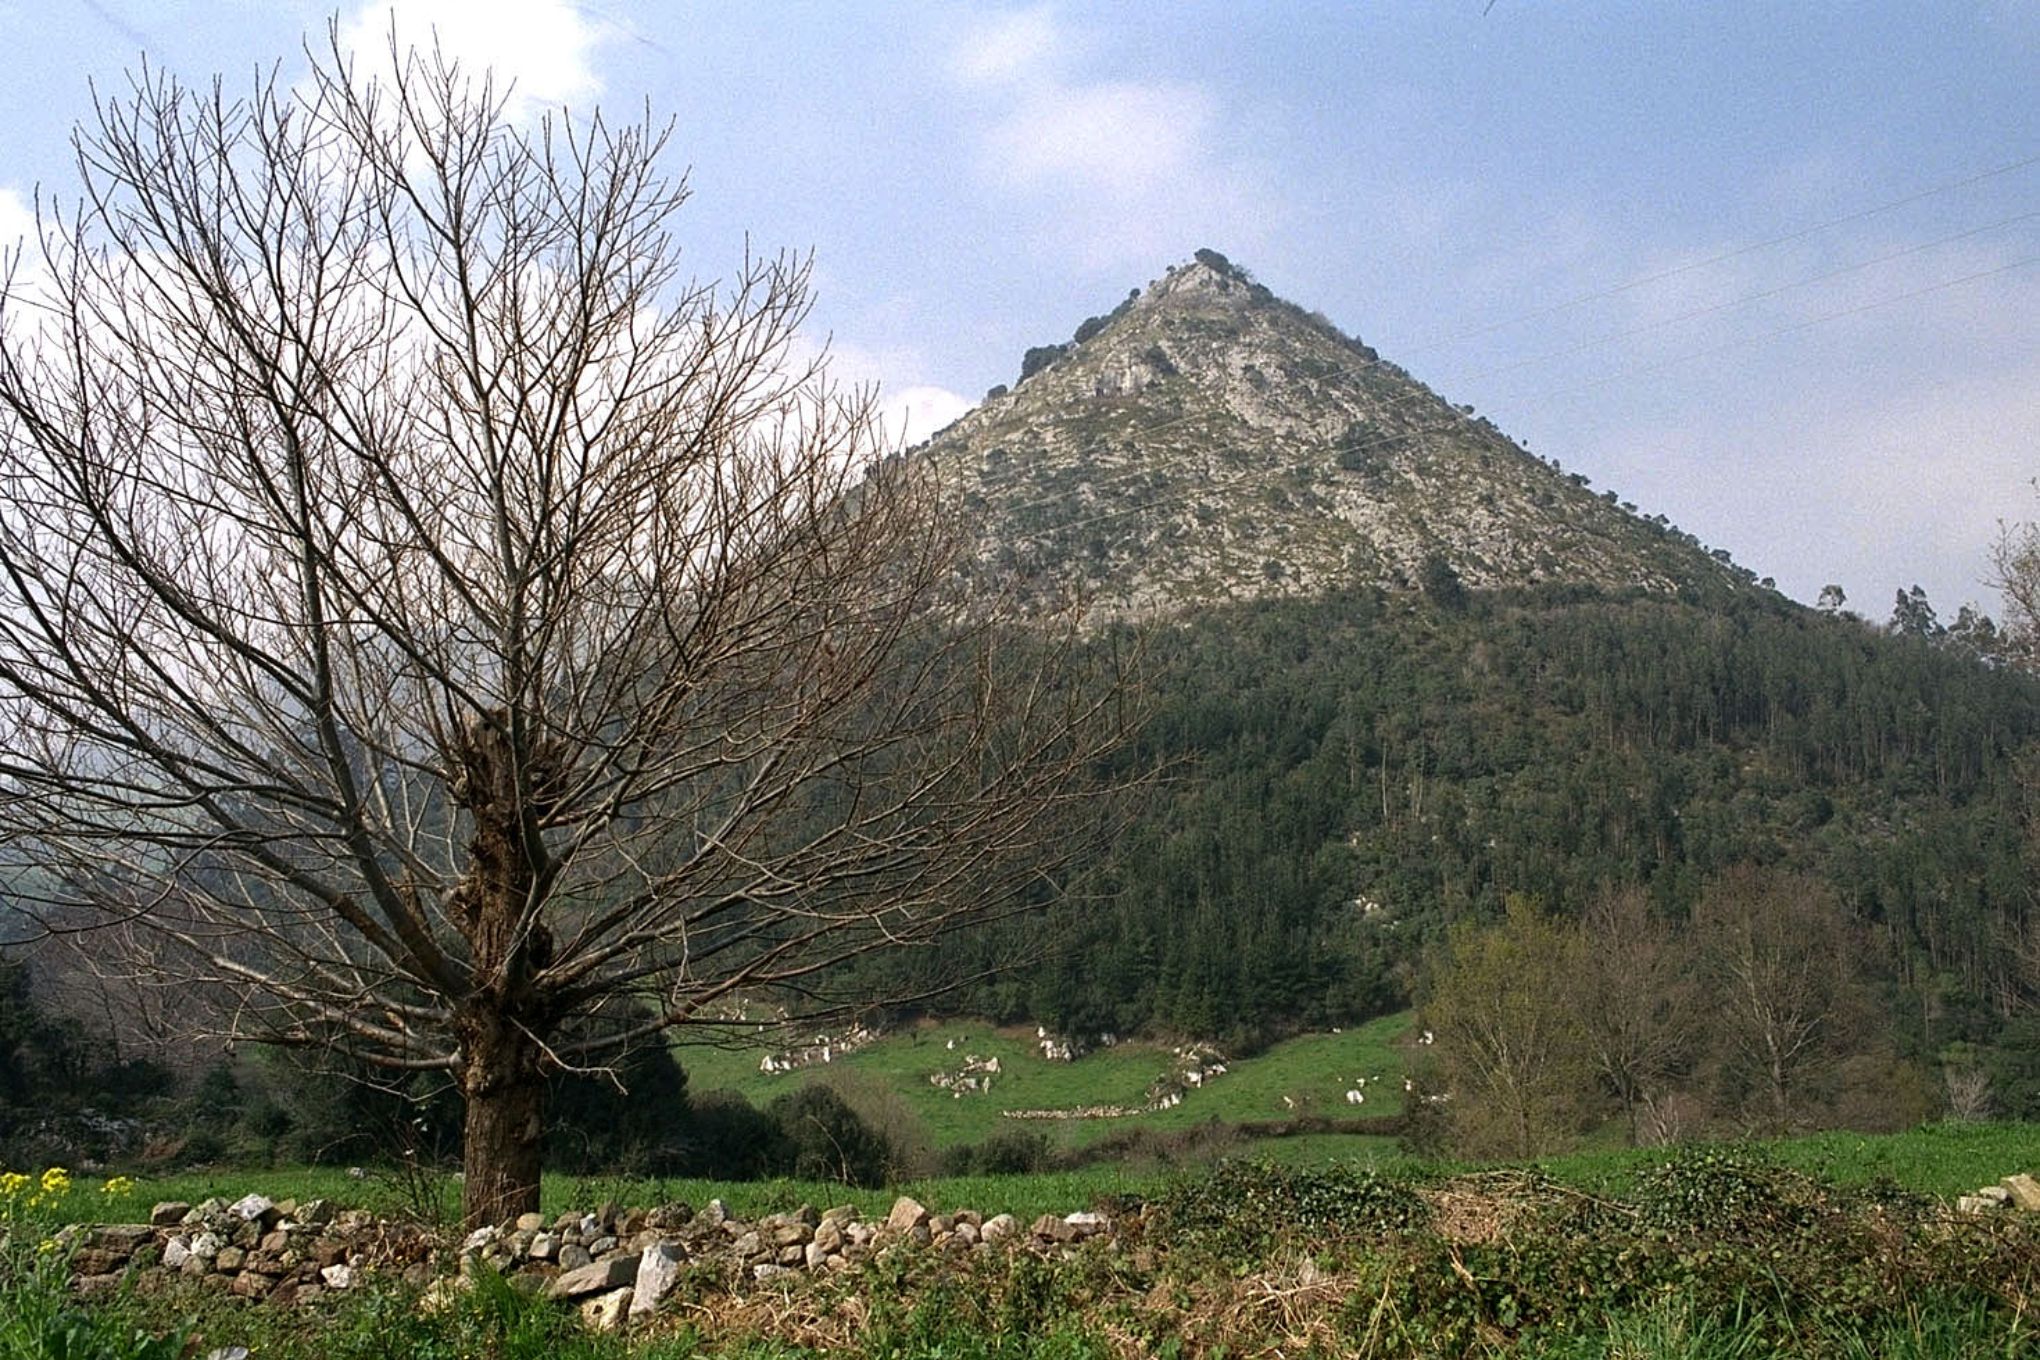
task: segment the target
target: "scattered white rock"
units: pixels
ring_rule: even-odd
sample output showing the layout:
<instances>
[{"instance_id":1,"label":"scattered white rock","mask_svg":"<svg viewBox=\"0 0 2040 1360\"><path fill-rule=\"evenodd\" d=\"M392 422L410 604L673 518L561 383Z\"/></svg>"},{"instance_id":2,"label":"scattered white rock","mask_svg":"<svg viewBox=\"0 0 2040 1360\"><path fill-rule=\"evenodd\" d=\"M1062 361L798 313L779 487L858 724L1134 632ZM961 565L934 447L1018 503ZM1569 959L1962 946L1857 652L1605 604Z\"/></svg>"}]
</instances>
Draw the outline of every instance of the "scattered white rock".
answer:
<instances>
[{"instance_id":1,"label":"scattered white rock","mask_svg":"<svg viewBox=\"0 0 2040 1360\"><path fill-rule=\"evenodd\" d=\"M579 1303L579 1314L584 1324L592 1331L607 1333L618 1331L623 1327L631 1307L633 1296L632 1288L619 1288Z\"/></svg>"},{"instance_id":2,"label":"scattered white rock","mask_svg":"<svg viewBox=\"0 0 2040 1360\"><path fill-rule=\"evenodd\" d=\"M639 1261L629 1312L633 1315L655 1312L677 1278L685 1255L677 1244L659 1243L646 1250Z\"/></svg>"},{"instance_id":3,"label":"scattered white rock","mask_svg":"<svg viewBox=\"0 0 2040 1360\"><path fill-rule=\"evenodd\" d=\"M274 1211L274 1202L268 1198L257 1194L250 1194L230 1206L229 1212L246 1221L255 1221Z\"/></svg>"}]
</instances>

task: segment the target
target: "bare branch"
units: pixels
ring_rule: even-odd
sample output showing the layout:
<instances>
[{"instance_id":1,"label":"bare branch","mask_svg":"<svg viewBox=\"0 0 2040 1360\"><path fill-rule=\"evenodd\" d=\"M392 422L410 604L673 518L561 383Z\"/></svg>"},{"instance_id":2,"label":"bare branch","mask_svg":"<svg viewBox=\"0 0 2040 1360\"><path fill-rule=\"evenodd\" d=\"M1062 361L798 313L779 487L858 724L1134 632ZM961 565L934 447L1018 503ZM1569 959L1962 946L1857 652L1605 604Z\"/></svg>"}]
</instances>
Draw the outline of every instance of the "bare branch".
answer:
<instances>
[{"instance_id":1,"label":"bare branch","mask_svg":"<svg viewBox=\"0 0 2040 1360\"><path fill-rule=\"evenodd\" d=\"M689 189L658 169L669 127L559 118L527 131L503 122L500 94L439 57L392 51L392 75L368 80L333 41L295 87L270 76L239 100L144 69L78 136L76 208L39 218L40 267L0 282L0 848L16 901L52 930L99 924L156 978L237 998L206 1018L230 1036L345 1048L392 1069L454 1071L468 1106L471 1212L498 1211L536 1182L530 1119L546 1071L671 1031L736 992L791 987L816 1007L845 1004L846 964L1042 904L1058 869L1115 826L1092 774L1128 735L1127 676L1091 657L1080 617L1022 616L1008 601L960 592L961 513L929 470L882 444L868 393L845 393L792 355L809 307L809 261L749 258L722 284L688 281L668 227ZM626 997L650 1006L643 1021L566 1042L561 1028Z\"/></svg>"}]
</instances>

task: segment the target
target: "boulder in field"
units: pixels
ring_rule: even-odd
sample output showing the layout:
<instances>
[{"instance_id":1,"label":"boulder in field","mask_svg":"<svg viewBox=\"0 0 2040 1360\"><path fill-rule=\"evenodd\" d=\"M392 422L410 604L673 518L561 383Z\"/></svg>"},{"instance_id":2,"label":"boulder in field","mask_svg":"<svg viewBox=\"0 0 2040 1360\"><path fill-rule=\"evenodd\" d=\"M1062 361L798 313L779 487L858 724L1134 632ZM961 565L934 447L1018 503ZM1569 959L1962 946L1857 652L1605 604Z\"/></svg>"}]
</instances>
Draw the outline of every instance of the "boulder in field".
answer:
<instances>
[{"instance_id":1,"label":"boulder in field","mask_svg":"<svg viewBox=\"0 0 2040 1360\"><path fill-rule=\"evenodd\" d=\"M584 1325L595 1332L610 1333L620 1330L626 1321L633 1297L632 1288L618 1288L583 1301L579 1306L579 1313Z\"/></svg>"},{"instance_id":2,"label":"boulder in field","mask_svg":"<svg viewBox=\"0 0 2040 1360\"><path fill-rule=\"evenodd\" d=\"M247 1222L260 1222L266 1227L281 1217L273 1201L258 1194L249 1194L229 1207L229 1212Z\"/></svg>"}]
</instances>

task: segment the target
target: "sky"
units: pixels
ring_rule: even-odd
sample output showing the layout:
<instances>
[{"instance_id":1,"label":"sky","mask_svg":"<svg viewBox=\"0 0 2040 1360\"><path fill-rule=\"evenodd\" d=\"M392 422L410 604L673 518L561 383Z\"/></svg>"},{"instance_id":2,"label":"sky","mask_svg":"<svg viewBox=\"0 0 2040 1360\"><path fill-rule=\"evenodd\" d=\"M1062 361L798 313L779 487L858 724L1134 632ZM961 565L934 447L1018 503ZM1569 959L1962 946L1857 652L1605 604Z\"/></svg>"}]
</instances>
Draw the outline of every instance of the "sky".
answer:
<instances>
[{"instance_id":1,"label":"sky","mask_svg":"<svg viewBox=\"0 0 2040 1360\"><path fill-rule=\"evenodd\" d=\"M845 380L880 383L895 428L918 440L1015 375L1025 348L1059 339L1204 246L1220 250L1279 294L1318 312L1543 455L1683 527L1806 602L1834 582L1866 617L1886 618L1896 590L1921 584L1945 620L1970 599L1995 612L1988 553L2001 525L2040 515L2040 0L1783 0L1700 4L1485 0L983 4L816 0L352 0L343 8L273 0L0 0L0 239L22 233L37 190L70 192L70 132L93 117L93 87L117 92L142 59L179 78L249 89L259 71L302 69L305 34L378 44L390 26L515 81L518 119L553 109L651 111L674 121L673 164L694 190L673 228L698 278L733 274L746 249L813 252L817 295L811 330Z\"/></svg>"}]
</instances>

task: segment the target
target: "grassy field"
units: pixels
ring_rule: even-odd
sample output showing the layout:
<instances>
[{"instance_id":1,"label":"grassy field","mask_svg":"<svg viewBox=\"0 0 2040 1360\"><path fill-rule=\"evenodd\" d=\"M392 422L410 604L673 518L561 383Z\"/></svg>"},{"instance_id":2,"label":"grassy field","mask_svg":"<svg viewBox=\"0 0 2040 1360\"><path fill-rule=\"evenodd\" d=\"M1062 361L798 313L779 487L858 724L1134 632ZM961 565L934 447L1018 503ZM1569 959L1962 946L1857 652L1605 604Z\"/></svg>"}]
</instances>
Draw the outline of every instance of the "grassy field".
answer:
<instances>
[{"instance_id":1,"label":"grassy field","mask_svg":"<svg viewBox=\"0 0 2040 1360\"><path fill-rule=\"evenodd\" d=\"M1071 1063L1043 1059L1031 1029L996 1030L982 1023L927 1023L890 1035L829 1064L776 1075L759 1070L765 1048L684 1048L691 1093L733 1089L758 1106L822 1079L864 1098L859 1105L903 1113L906 1132L937 1150L1017 1129L1042 1135L1061 1148L1078 1150L1126 1134L1201 1134L1187 1146L1150 1145L1124 1157L1055 1173L920 1180L879 1191L783 1180L737 1183L697 1180L546 1177L542 1204L549 1213L603 1202L702 1202L719 1196L739 1215L848 1202L878 1213L902 1190L938 1210L963 1207L1028 1216L1083 1207L1103 1197L1157 1194L1187 1165L1231 1156L1290 1166L1359 1165L1439 1175L1472 1168L1446 1162L1415 1167L1394 1138L1347 1132L1312 1132L1283 1137L1251 1137L1251 1126L1304 1116L1336 1118L1399 1114L1411 1017L1400 1013L1340 1033L1297 1036L1250 1058L1228 1060L1225 1074L1185 1093L1180 1106L1110 1120L1013 1120L1003 1111L1143 1103L1154 1082L1183 1068L1168 1046L1136 1041L1097 1050ZM2040 1130L2018 1125L1946 1125L1890 1136L1831 1133L1765 1143L1767 1154L1788 1166L1845 1184L1887 1179L1916 1190L1948 1198L2040 1164ZM323 1198L385 1212L452 1218L459 1190L450 1177L375 1170L358 1179L335 1167L275 1170L219 1169L153 1179L101 1205L103 1218L141 1218L155 1200L239 1196L253 1189L277 1198ZM1661 1149L1610 1148L1569 1154L1539 1164L1544 1173L1581 1189L1619 1195L1667 1154ZM955 1096L929 1082L930 1074L959 1069L967 1055L1000 1059L991 1093ZM1343 1098L1365 1076L1366 1104L1356 1109Z\"/></svg>"},{"instance_id":2,"label":"grassy field","mask_svg":"<svg viewBox=\"0 0 2040 1360\"><path fill-rule=\"evenodd\" d=\"M1765 1141L1759 1145L1778 1163L1845 1186L1887 1180L1913 1190L1948 1198L1989 1185L2016 1171L2040 1171L2040 1127L2027 1124L1940 1124L1891 1135L1869 1135L1840 1131ZM1639 1171L1664 1161L1666 1149L1624 1149L1549 1158L1542 1167L1556 1178L1580 1188L1618 1193L1627 1191Z\"/></svg>"},{"instance_id":3,"label":"grassy field","mask_svg":"<svg viewBox=\"0 0 2040 1360\"><path fill-rule=\"evenodd\" d=\"M1102 1105L1141 1107L1152 1084L1176 1074L1182 1066L1168 1045L1130 1040L1065 1063L1042 1058L1032 1028L999 1029L973 1022L925 1023L884 1037L828 1064L775 1075L759 1070L771 1047L683 1047L679 1053L693 1093L733 1089L758 1107L818 1079L882 1094L902 1104L932 1147L979 1142L999 1131L1020 1128L1042 1133L1061 1146L1078 1146L1133 1129L1169 1133L1214 1120L1234 1125L1312 1115L1338 1118L1400 1113L1409 1015L1404 1012L1344 1031L1295 1037L1250 1058L1226 1061L1226 1073L1185 1093L1177 1106L1114 1119L1020 1121L1004 1116L1007 1110L1063 1110ZM1000 1060L990 1093L955 1095L931 1083L930 1076L958 1071L968 1055ZM1364 1076L1366 1103L1354 1108L1343 1097Z\"/></svg>"}]
</instances>

